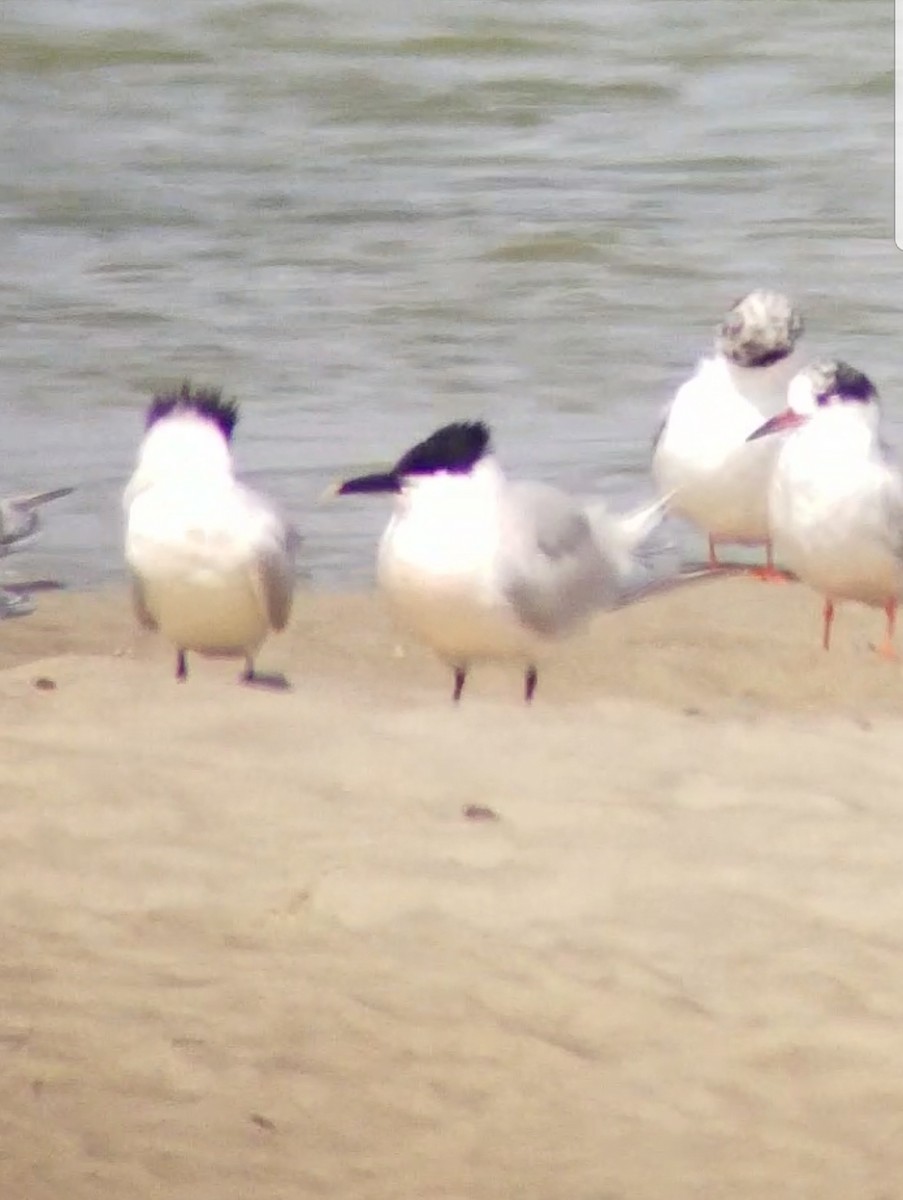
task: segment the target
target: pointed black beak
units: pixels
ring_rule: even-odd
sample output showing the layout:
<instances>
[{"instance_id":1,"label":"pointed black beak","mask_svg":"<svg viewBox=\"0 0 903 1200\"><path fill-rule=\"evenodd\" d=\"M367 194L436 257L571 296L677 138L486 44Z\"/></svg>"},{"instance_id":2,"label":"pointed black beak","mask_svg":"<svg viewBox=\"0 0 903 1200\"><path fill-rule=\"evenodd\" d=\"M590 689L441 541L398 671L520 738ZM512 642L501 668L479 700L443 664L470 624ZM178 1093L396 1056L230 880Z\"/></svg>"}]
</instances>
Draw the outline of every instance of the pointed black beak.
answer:
<instances>
[{"instance_id":1,"label":"pointed black beak","mask_svg":"<svg viewBox=\"0 0 903 1200\"><path fill-rule=\"evenodd\" d=\"M343 481L336 489L336 495L395 493L400 492L400 481L397 475L389 472L364 475Z\"/></svg>"},{"instance_id":2,"label":"pointed black beak","mask_svg":"<svg viewBox=\"0 0 903 1200\"><path fill-rule=\"evenodd\" d=\"M804 423L808 419L789 408L767 420L751 434L746 438L748 442L776 433L793 429Z\"/></svg>"}]
</instances>

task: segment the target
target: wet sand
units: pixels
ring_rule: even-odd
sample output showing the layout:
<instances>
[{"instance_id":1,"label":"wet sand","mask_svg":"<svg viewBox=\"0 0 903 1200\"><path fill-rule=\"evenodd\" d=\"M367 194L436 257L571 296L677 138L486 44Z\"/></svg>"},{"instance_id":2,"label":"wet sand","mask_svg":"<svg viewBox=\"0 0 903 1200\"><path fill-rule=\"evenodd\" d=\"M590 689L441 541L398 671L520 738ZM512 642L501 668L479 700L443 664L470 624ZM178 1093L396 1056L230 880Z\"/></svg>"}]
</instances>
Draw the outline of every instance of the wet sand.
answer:
<instances>
[{"instance_id":1,"label":"wet sand","mask_svg":"<svg viewBox=\"0 0 903 1200\"><path fill-rule=\"evenodd\" d=\"M459 709L449 704L450 678L427 653L401 642L373 597L300 594L290 631L267 644L259 665L289 675L291 692L241 688L237 664L194 661L188 683L174 683L170 651L134 626L124 593L40 595L36 614L0 625L0 882L4 915L0 983L0 1196L26 1200L340 1197L367 1200L661 1200L894 1197L903 1177L903 676L868 649L882 635L882 613L841 609L831 654L821 652L819 600L802 588L732 579L600 618L544 669L533 709L523 706L516 670L475 669Z\"/></svg>"}]
</instances>

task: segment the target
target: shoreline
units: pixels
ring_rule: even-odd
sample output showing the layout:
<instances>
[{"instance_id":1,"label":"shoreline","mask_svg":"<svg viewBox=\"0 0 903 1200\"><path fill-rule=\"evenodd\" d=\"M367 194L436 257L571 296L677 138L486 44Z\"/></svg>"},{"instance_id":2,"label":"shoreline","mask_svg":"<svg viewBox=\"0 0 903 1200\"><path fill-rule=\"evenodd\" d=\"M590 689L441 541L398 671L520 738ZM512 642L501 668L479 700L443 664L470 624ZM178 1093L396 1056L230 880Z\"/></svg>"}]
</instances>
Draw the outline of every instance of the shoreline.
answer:
<instances>
[{"instance_id":1,"label":"shoreline","mask_svg":"<svg viewBox=\"0 0 903 1200\"><path fill-rule=\"evenodd\" d=\"M901 712L901 664L881 660L872 649L883 633L883 612L854 604L839 605L831 651L821 649L821 608L819 596L798 584L776 585L742 578L715 580L595 617L586 629L555 644L540 668L539 705L580 703L595 698L638 700L677 710L700 707L712 716L776 712L841 713L859 718ZM425 699L443 700L451 689L448 670L433 654L396 628L376 591L321 591L299 586L288 630L267 639L258 657L261 670L282 670L297 689L310 674L361 686L369 681L381 700L404 699L422 687ZM0 622L0 670L60 654L89 654L158 662L164 676L172 653L161 637L137 629L126 587L113 585L95 590L36 592L34 614ZM520 672L515 664L474 664L462 704L477 696L520 705ZM230 659L219 663L191 655L192 675L227 680L234 672Z\"/></svg>"},{"instance_id":2,"label":"shoreline","mask_svg":"<svg viewBox=\"0 0 903 1200\"><path fill-rule=\"evenodd\" d=\"M401 645L375 596L300 593L288 632L265 644L261 669L287 671L294 689L273 693L237 684L238 662L199 661L185 685L174 682L172 651L135 627L125 592L42 595L34 616L3 622L0 640L0 938L0 1195L37 1200L121 1200L343 1197L347 1200L696 1199L895 1194L903 1163L897 1127L903 1047L898 1018L903 990L903 759L896 703L900 672L864 649L881 628L881 613L839 614L835 651L820 651L818 599L798 589L731 579L601 618L548 665L531 709L522 703L517 669L476 669L459 707L451 705L448 674L426 652Z\"/></svg>"}]
</instances>

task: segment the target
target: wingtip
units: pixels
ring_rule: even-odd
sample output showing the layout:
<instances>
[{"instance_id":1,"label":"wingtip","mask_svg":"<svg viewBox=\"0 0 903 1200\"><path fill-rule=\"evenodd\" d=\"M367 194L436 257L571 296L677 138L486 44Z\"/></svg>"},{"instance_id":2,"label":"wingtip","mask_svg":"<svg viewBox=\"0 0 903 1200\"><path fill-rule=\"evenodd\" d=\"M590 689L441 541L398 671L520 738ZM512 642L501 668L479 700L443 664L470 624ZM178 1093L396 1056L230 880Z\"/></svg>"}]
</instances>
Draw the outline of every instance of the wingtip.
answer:
<instances>
[{"instance_id":1,"label":"wingtip","mask_svg":"<svg viewBox=\"0 0 903 1200\"><path fill-rule=\"evenodd\" d=\"M26 508L35 508L54 500L63 498L72 494L76 488L72 486L67 486L17 497L14 502Z\"/></svg>"},{"instance_id":2,"label":"wingtip","mask_svg":"<svg viewBox=\"0 0 903 1200\"><path fill-rule=\"evenodd\" d=\"M736 564L714 564L683 563L674 573L645 579L628 587L622 594L619 607L625 607L636 603L665 595L690 585L737 577L748 574L749 568Z\"/></svg>"}]
</instances>

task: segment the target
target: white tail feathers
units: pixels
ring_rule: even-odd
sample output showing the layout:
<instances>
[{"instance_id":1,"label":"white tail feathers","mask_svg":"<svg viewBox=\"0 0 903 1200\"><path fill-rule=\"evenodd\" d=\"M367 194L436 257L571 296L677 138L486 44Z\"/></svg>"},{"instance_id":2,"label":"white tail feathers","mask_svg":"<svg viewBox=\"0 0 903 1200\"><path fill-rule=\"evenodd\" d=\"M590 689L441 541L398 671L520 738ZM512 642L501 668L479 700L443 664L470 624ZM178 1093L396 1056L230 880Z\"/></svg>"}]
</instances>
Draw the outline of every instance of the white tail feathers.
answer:
<instances>
[{"instance_id":1,"label":"white tail feathers","mask_svg":"<svg viewBox=\"0 0 903 1200\"><path fill-rule=\"evenodd\" d=\"M668 513L669 505L675 493L672 492L623 514L612 514L601 500L587 504L586 510L600 544L604 547L619 576L617 599L611 607L619 608L682 588L688 585L745 573L744 565L728 564L715 566L672 568L663 574L652 572L650 559L656 555L643 555L642 550Z\"/></svg>"},{"instance_id":2,"label":"white tail feathers","mask_svg":"<svg viewBox=\"0 0 903 1200\"><path fill-rule=\"evenodd\" d=\"M674 494L673 490L665 496L657 499L618 517L617 522L620 527L625 544L632 550L639 548L659 526L667 513L669 504Z\"/></svg>"},{"instance_id":3,"label":"white tail feathers","mask_svg":"<svg viewBox=\"0 0 903 1200\"><path fill-rule=\"evenodd\" d=\"M585 511L599 543L613 563L620 578L625 581L637 568L637 552L658 528L667 512L667 507L673 492L664 497L645 504L626 513L612 513L602 500L591 501L586 506Z\"/></svg>"}]
</instances>

